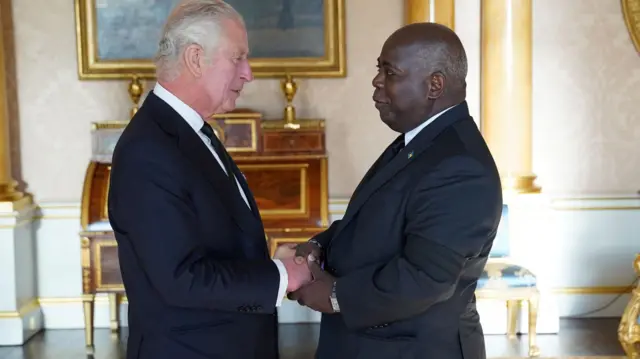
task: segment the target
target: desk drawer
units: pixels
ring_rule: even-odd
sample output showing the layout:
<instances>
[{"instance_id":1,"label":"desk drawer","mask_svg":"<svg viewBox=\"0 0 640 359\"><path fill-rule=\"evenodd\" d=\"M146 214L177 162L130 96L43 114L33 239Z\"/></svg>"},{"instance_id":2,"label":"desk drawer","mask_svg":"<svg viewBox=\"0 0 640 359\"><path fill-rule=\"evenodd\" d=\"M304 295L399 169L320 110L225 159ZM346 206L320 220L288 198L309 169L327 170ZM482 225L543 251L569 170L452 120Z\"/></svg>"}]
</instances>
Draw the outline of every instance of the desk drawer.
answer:
<instances>
[{"instance_id":1,"label":"desk drawer","mask_svg":"<svg viewBox=\"0 0 640 359\"><path fill-rule=\"evenodd\" d=\"M264 152L289 152L293 151L310 152L322 152L324 149L324 135L322 132L314 131L279 131L277 132L267 132L263 134L263 144Z\"/></svg>"}]
</instances>

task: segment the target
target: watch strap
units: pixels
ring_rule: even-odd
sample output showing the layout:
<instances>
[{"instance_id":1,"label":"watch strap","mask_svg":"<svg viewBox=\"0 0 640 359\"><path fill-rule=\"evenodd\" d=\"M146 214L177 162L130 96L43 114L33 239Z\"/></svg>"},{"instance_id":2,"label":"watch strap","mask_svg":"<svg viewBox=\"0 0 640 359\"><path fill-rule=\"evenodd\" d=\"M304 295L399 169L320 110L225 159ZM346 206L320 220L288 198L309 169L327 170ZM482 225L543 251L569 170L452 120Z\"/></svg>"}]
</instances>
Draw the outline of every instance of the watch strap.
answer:
<instances>
[{"instance_id":1,"label":"watch strap","mask_svg":"<svg viewBox=\"0 0 640 359\"><path fill-rule=\"evenodd\" d=\"M332 291L330 298L332 308L336 313L340 312L340 309L339 304L337 299L336 290L336 285L337 281L336 280L333 284Z\"/></svg>"}]
</instances>

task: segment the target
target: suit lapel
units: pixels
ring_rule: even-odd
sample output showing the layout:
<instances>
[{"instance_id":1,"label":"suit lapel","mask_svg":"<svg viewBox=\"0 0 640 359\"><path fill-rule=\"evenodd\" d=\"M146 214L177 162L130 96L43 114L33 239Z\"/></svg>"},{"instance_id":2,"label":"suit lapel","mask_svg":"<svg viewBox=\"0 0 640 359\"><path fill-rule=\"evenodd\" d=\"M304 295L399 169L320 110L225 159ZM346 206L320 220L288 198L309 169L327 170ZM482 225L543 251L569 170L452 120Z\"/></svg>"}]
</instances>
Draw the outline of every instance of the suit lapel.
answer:
<instances>
[{"instance_id":1,"label":"suit lapel","mask_svg":"<svg viewBox=\"0 0 640 359\"><path fill-rule=\"evenodd\" d=\"M375 169L381 160L382 156L376 162L367 173L367 174L356 190L348 205L346 212L337 229L334 238L346 227L357 214L370 197L381 187L389 181L406 166L424 153L426 149L430 147L436 137L445 129L459 120L469 117L468 109L466 101L452 108L426 127L404 148L388 163L381 168Z\"/></svg>"},{"instance_id":2,"label":"suit lapel","mask_svg":"<svg viewBox=\"0 0 640 359\"><path fill-rule=\"evenodd\" d=\"M393 145L393 141L381 154L378 158L369 169L356 188L352 195L352 198L356 198L363 185L368 182L371 178L379 169L386 153L391 149L389 148Z\"/></svg>"},{"instance_id":3,"label":"suit lapel","mask_svg":"<svg viewBox=\"0 0 640 359\"><path fill-rule=\"evenodd\" d=\"M258 234L258 238L263 238L262 224L259 218L254 215L242 198L236 184L229 180L226 174L211 152L189 125L166 103L150 92L147 99L158 110L154 118L165 131L177 138L179 148L192 163L203 175L213 187L224 203L229 206L231 216L238 224L241 229L251 234ZM252 200L251 192L243 186L246 196ZM245 180L238 178L241 184ZM237 170L238 168L232 165Z\"/></svg>"}]
</instances>

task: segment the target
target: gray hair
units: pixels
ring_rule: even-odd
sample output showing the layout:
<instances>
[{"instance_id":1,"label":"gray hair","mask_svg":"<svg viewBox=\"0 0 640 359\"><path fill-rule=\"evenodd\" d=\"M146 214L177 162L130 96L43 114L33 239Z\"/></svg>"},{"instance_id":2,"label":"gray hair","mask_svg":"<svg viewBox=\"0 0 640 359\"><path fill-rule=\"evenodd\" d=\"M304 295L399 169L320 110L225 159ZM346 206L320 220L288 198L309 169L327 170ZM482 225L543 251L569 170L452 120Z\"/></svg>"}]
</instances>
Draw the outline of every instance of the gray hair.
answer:
<instances>
[{"instance_id":1,"label":"gray hair","mask_svg":"<svg viewBox=\"0 0 640 359\"><path fill-rule=\"evenodd\" d=\"M235 20L244 25L242 17L233 7L221 0L183 0L176 6L167 20L162 32L154 62L156 66L156 75L158 79L168 81L176 77L180 68L180 57L186 47L193 44L203 47L207 56L213 55L224 35L223 21L228 20Z\"/></svg>"},{"instance_id":2,"label":"gray hair","mask_svg":"<svg viewBox=\"0 0 640 359\"><path fill-rule=\"evenodd\" d=\"M466 79L468 71L468 63L466 53L461 43L453 45L454 46L445 43L441 43L432 46L427 49L420 51L418 55L421 60L425 64L425 68L432 72L442 72L445 76L456 88L460 86L464 88L466 85Z\"/></svg>"}]
</instances>

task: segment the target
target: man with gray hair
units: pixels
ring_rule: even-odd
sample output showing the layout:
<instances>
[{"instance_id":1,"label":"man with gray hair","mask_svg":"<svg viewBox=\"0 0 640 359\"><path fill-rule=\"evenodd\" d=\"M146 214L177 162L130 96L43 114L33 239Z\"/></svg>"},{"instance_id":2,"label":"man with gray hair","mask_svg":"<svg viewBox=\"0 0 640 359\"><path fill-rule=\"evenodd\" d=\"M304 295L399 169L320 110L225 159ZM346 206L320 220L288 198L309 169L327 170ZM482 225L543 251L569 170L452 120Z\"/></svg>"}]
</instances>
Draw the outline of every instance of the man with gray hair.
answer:
<instances>
[{"instance_id":1,"label":"man with gray hair","mask_svg":"<svg viewBox=\"0 0 640 359\"><path fill-rule=\"evenodd\" d=\"M165 25L156 58L157 84L122 134L114 151L108 201L110 222L117 240L122 277L129 302L129 332L127 359L197 359L212 358L245 359L273 359L278 357L276 309L285 295L311 280L308 265L295 263L293 257L270 260L258 207L243 176L205 119L234 109L236 100L245 84L253 79L249 63L247 33L241 17L231 6L219 0L184 0L172 11Z\"/></svg>"}]
</instances>

